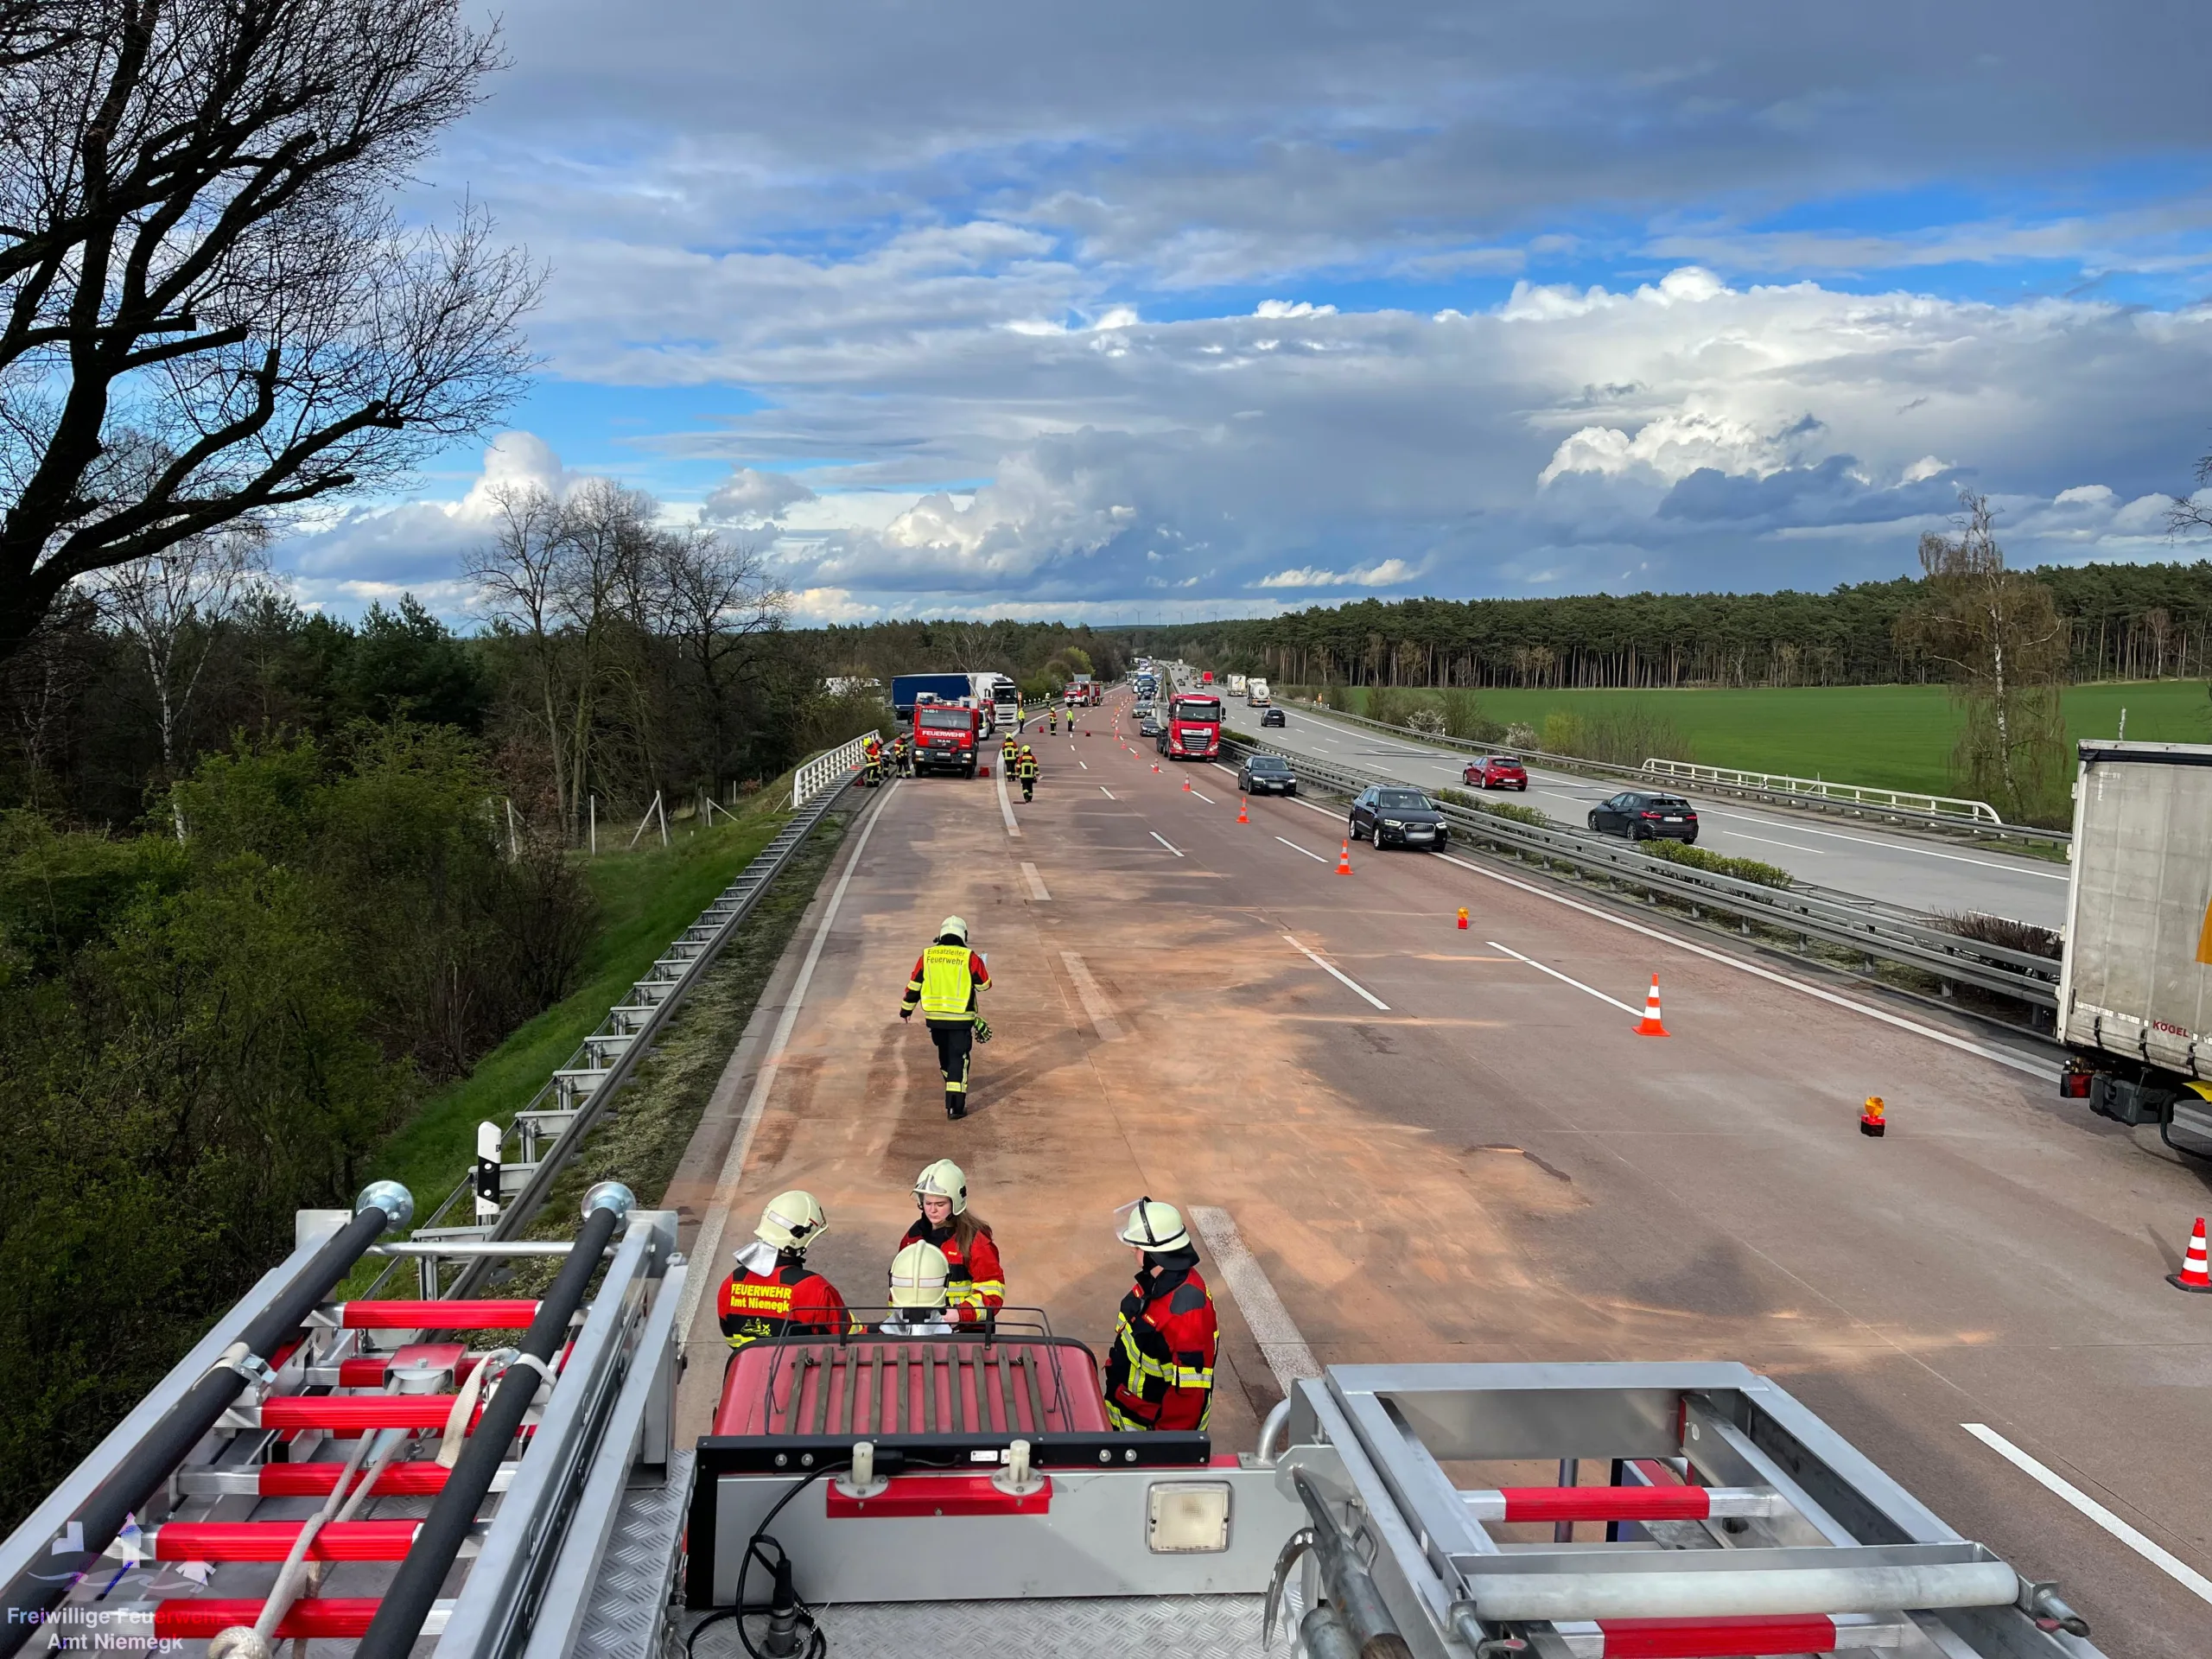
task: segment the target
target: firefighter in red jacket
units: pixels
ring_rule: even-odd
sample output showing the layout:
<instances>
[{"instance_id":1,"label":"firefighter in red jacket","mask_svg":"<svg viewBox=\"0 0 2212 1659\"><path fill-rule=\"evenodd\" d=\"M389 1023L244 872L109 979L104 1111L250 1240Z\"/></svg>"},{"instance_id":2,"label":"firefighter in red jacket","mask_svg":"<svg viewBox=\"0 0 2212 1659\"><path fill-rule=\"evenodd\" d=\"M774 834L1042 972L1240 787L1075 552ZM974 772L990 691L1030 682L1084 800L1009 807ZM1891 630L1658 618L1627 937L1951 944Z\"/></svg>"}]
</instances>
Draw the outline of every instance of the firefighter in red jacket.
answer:
<instances>
[{"instance_id":1,"label":"firefighter in red jacket","mask_svg":"<svg viewBox=\"0 0 2212 1659\"><path fill-rule=\"evenodd\" d=\"M989 1040L989 1027L979 1018L976 995L992 984L985 963L969 948L968 925L957 916L945 917L937 938L917 961L899 1015L907 1020L919 1005L939 1054L948 1118L957 1120L967 1116L969 1060L974 1043Z\"/></svg>"},{"instance_id":2,"label":"firefighter in red jacket","mask_svg":"<svg viewBox=\"0 0 2212 1659\"><path fill-rule=\"evenodd\" d=\"M1146 1196L1132 1206L1119 1238L1137 1250L1138 1269L1134 1285L1120 1303L1115 1345L1109 1359L1104 1401L1108 1418L1116 1428L1128 1430L1204 1430L1210 1414L1217 1343L1217 1322L1211 1298L1196 1268L1198 1256L1179 1210Z\"/></svg>"},{"instance_id":3,"label":"firefighter in red jacket","mask_svg":"<svg viewBox=\"0 0 2212 1659\"><path fill-rule=\"evenodd\" d=\"M812 1194L796 1189L776 1197L766 1207L753 1243L734 1253L738 1268L723 1282L719 1300L719 1325L733 1351L760 1338L838 1333L849 1323L846 1303L834 1284L805 1266L805 1251L827 1228L827 1217Z\"/></svg>"},{"instance_id":4,"label":"firefighter in red jacket","mask_svg":"<svg viewBox=\"0 0 2212 1659\"><path fill-rule=\"evenodd\" d=\"M921 1172L912 1190L921 1215L902 1237L901 1245L926 1242L940 1249L947 1262L946 1299L951 1319L964 1324L980 1323L995 1314L1005 1300L1004 1271L990 1226L969 1211L967 1184L962 1167L948 1159L937 1160Z\"/></svg>"}]
</instances>

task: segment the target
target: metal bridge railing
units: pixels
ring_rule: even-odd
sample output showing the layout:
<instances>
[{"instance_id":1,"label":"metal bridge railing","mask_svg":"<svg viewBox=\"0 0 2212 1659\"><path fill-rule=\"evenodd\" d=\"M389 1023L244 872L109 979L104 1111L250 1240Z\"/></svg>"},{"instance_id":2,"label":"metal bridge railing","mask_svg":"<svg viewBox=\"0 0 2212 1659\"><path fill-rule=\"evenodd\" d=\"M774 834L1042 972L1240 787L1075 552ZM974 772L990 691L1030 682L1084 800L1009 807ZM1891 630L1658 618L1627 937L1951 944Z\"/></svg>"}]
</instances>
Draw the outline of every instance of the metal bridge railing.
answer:
<instances>
[{"instance_id":1,"label":"metal bridge railing","mask_svg":"<svg viewBox=\"0 0 2212 1659\"><path fill-rule=\"evenodd\" d=\"M802 764L795 772L791 804L796 810L815 797L830 780L862 765L866 743L870 734L863 734Z\"/></svg>"},{"instance_id":2,"label":"metal bridge railing","mask_svg":"<svg viewBox=\"0 0 2212 1659\"><path fill-rule=\"evenodd\" d=\"M1640 771L1667 779L1732 789L1821 798L1862 804L1885 806L1936 817L1958 818L1997 828L2007 827L1993 806L1984 801L1707 766L1656 757L1645 759Z\"/></svg>"}]
</instances>

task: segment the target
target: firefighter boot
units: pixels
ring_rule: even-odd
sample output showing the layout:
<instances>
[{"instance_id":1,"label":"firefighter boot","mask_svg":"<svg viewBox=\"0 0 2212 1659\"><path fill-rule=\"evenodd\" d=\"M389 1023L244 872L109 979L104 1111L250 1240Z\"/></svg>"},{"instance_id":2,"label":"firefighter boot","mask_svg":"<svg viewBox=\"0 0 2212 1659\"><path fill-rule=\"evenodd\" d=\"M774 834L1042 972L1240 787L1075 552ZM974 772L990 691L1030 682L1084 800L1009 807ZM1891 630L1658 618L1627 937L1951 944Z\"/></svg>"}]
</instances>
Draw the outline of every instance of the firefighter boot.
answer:
<instances>
[{"instance_id":1,"label":"firefighter boot","mask_svg":"<svg viewBox=\"0 0 2212 1659\"><path fill-rule=\"evenodd\" d=\"M1026 804L1033 802L1034 779L1022 779L1023 799Z\"/></svg>"}]
</instances>

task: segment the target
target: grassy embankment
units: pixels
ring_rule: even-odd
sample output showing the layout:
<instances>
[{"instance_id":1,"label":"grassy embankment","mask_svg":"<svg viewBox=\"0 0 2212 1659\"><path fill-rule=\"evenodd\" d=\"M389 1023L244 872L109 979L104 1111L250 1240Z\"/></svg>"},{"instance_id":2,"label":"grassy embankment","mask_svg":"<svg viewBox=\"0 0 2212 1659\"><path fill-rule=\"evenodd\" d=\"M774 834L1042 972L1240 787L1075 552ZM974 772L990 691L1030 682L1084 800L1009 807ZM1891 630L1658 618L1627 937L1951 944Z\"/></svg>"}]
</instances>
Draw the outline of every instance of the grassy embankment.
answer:
<instances>
[{"instance_id":1,"label":"grassy embankment","mask_svg":"<svg viewBox=\"0 0 2212 1659\"><path fill-rule=\"evenodd\" d=\"M601 904L601 922L575 993L516 1031L461 1078L433 1095L372 1160L373 1178L398 1179L416 1195L420 1221L463 1179L474 1159L474 1125L483 1119L508 1122L666 946L753 857L788 817L788 790L770 786L734 823L719 816L711 830L677 825L671 846L601 856L588 865L588 876ZM466 1215L446 1218L450 1225L467 1222Z\"/></svg>"},{"instance_id":2,"label":"grassy embankment","mask_svg":"<svg viewBox=\"0 0 2212 1659\"><path fill-rule=\"evenodd\" d=\"M1491 689L1475 693L1484 716L1540 728L1547 715L1560 710L1587 715L1633 706L1674 725L1700 763L1948 794L1955 786L1949 759L1959 732L1959 714L1942 686L1866 687L1650 690ZM2113 737L2124 708L2131 741L2212 742L2212 703L2203 681L2088 683L2067 689L2062 701L2070 738ZM1365 690L1353 688L1355 712L1365 712Z\"/></svg>"}]
</instances>

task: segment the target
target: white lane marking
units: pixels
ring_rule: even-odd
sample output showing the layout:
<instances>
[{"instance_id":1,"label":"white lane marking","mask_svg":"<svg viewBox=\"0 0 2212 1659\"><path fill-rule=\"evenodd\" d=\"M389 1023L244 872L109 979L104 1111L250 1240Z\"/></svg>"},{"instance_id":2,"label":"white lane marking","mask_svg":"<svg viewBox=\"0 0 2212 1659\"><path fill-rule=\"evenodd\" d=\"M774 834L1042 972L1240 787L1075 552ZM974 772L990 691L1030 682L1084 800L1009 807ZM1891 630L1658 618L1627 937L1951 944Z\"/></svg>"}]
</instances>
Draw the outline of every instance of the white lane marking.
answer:
<instances>
[{"instance_id":1,"label":"white lane marking","mask_svg":"<svg viewBox=\"0 0 2212 1659\"><path fill-rule=\"evenodd\" d=\"M1325 864L1328 862L1325 855L1314 854L1297 843L1280 836L1274 837L1282 844L1310 858Z\"/></svg>"},{"instance_id":2,"label":"white lane marking","mask_svg":"<svg viewBox=\"0 0 2212 1659\"><path fill-rule=\"evenodd\" d=\"M1431 856L1470 872L1746 974L2044 1080L2056 1079L2058 1067L1995 1049L1853 1000L1722 952L1673 936L1498 873L1490 871L1451 855L1437 851Z\"/></svg>"},{"instance_id":3,"label":"white lane marking","mask_svg":"<svg viewBox=\"0 0 2212 1659\"><path fill-rule=\"evenodd\" d=\"M2212 1603L2212 1581L2185 1564L2121 1518L2025 1453L1986 1425L1965 1422L1963 1428L2201 1599Z\"/></svg>"},{"instance_id":4,"label":"white lane marking","mask_svg":"<svg viewBox=\"0 0 2212 1659\"><path fill-rule=\"evenodd\" d=\"M1185 856L1181 850L1176 848L1156 831L1151 831L1152 837L1160 842L1161 846L1179 858Z\"/></svg>"},{"instance_id":5,"label":"white lane marking","mask_svg":"<svg viewBox=\"0 0 2212 1659\"><path fill-rule=\"evenodd\" d=\"M1773 827L1786 827L1797 833L1847 841L1887 851L1900 851L1949 861L1960 862L2005 873L2024 874L2063 882L2069 880L2069 874L1938 851L1902 840L1886 841L1796 825L1777 825L1772 819L1751 815L1714 810L1708 806L1704 816L1759 823Z\"/></svg>"},{"instance_id":6,"label":"white lane marking","mask_svg":"<svg viewBox=\"0 0 2212 1659\"><path fill-rule=\"evenodd\" d=\"M1119 1039L1123 1033L1103 993L1081 957L1074 952L1063 950L1061 956L1085 1013L1100 1039L1109 1041Z\"/></svg>"},{"instance_id":7,"label":"white lane marking","mask_svg":"<svg viewBox=\"0 0 2212 1659\"><path fill-rule=\"evenodd\" d=\"M1099 785L1102 794L1110 800L1116 799L1103 785Z\"/></svg>"},{"instance_id":8,"label":"white lane marking","mask_svg":"<svg viewBox=\"0 0 2212 1659\"><path fill-rule=\"evenodd\" d=\"M1355 992L1376 1008L1382 1011L1389 1011L1389 1006L1289 934L1283 934L1284 938L1326 972Z\"/></svg>"},{"instance_id":9,"label":"white lane marking","mask_svg":"<svg viewBox=\"0 0 2212 1659\"><path fill-rule=\"evenodd\" d=\"M1022 833L1017 823L1013 811L1007 790L1006 767L1002 765L995 770L997 796L1007 832L1010 838L1021 838Z\"/></svg>"},{"instance_id":10,"label":"white lane marking","mask_svg":"<svg viewBox=\"0 0 2212 1659\"><path fill-rule=\"evenodd\" d=\"M1821 856L1828 855L1827 851L1803 847L1798 843L1772 840L1769 838L1749 835L1742 831L1718 830L1716 834L1736 839L1749 840L1810 855Z\"/></svg>"},{"instance_id":11,"label":"white lane marking","mask_svg":"<svg viewBox=\"0 0 2212 1659\"><path fill-rule=\"evenodd\" d=\"M1537 970L1605 1002L1627 1014L1641 1018L1642 1011L1630 1007L1593 988L1495 941L1486 941L1491 947Z\"/></svg>"},{"instance_id":12,"label":"white lane marking","mask_svg":"<svg viewBox=\"0 0 2212 1659\"><path fill-rule=\"evenodd\" d=\"M895 788L880 798L854 846L852 855L828 902L766 1051L760 1062L737 1128L689 1255L696 1268L688 1277L675 1324L679 1344L688 1344L700 1300L709 1284L728 1219L757 1128L831 929L852 879L859 868L871 836L897 791Z\"/></svg>"},{"instance_id":13,"label":"white lane marking","mask_svg":"<svg viewBox=\"0 0 2212 1659\"><path fill-rule=\"evenodd\" d=\"M1243 1241L1232 1218L1224 1209L1194 1205L1190 1216L1280 1387L1287 1395L1296 1380L1318 1378L1323 1374L1311 1349L1262 1269Z\"/></svg>"},{"instance_id":14,"label":"white lane marking","mask_svg":"<svg viewBox=\"0 0 2212 1659\"><path fill-rule=\"evenodd\" d=\"M1212 798L1205 797L1202 792L1193 788L1190 791L1198 798L1209 804L1216 804Z\"/></svg>"},{"instance_id":15,"label":"white lane marking","mask_svg":"<svg viewBox=\"0 0 2212 1659\"><path fill-rule=\"evenodd\" d=\"M1078 760L1078 765L1081 769L1088 770L1087 763Z\"/></svg>"},{"instance_id":16,"label":"white lane marking","mask_svg":"<svg viewBox=\"0 0 2212 1659\"><path fill-rule=\"evenodd\" d=\"M1033 862L1024 861L1019 865L1029 886L1033 897L1039 901L1050 901L1051 895Z\"/></svg>"}]
</instances>

